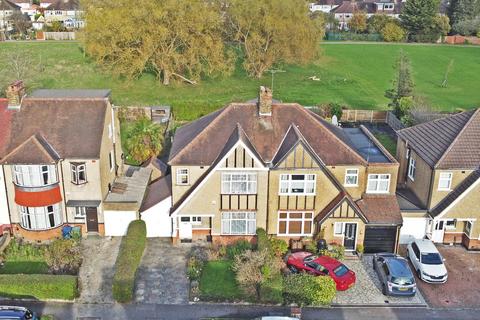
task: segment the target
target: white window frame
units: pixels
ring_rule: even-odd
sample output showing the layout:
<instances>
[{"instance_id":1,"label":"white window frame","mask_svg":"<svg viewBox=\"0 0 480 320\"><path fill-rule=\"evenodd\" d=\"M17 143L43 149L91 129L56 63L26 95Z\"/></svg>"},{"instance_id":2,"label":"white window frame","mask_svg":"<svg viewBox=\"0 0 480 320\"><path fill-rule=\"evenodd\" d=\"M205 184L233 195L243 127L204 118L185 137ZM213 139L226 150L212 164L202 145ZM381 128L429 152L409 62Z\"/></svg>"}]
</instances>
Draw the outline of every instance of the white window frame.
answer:
<instances>
[{"instance_id":1,"label":"white window frame","mask_svg":"<svg viewBox=\"0 0 480 320\"><path fill-rule=\"evenodd\" d=\"M367 186L367 193L370 194L387 194L389 193L391 178L391 174L379 173L377 174L370 174L368 175ZM380 183L382 181L387 181L387 190L384 191L379 189ZM377 181L377 186L375 190L369 190L370 182L374 180ZM381 176L388 176L388 179L384 178L381 178ZM378 178L373 180L373 176L378 176Z\"/></svg>"},{"instance_id":2,"label":"white window frame","mask_svg":"<svg viewBox=\"0 0 480 320\"><path fill-rule=\"evenodd\" d=\"M24 187L41 187L50 185L58 183L55 165L47 164L41 165L13 165L13 178L16 185ZM47 175L47 183L44 182L44 176L45 172Z\"/></svg>"},{"instance_id":3,"label":"white window frame","mask_svg":"<svg viewBox=\"0 0 480 320\"><path fill-rule=\"evenodd\" d=\"M415 158L411 157L410 157L409 161L408 172L408 178L412 181L414 181L415 177L416 169L416 162Z\"/></svg>"},{"instance_id":4,"label":"white window frame","mask_svg":"<svg viewBox=\"0 0 480 320\"><path fill-rule=\"evenodd\" d=\"M473 226L473 222L468 220L466 221L465 222L464 230L468 233L466 233L467 237L469 237L470 239L471 231Z\"/></svg>"},{"instance_id":5,"label":"white window frame","mask_svg":"<svg viewBox=\"0 0 480 320\"><path fill-rule=\"evenodd\" d=\"M451 186L452 182L453 174L452 172L440 172L439 176L438 187L438 191L451 191ZM448 182L448 187L442 187L441 184L442 180L447 180ZM444 177L447 176L448 176L448 178Z\"/></svg>"},{"instance_id":6,"label":"white window frame","mask_svg":"<svg viewBox=\"0 0 480 320\"><path fill-rule=\"evenodd\" d=\"M446 230L455 230L456 228L456 219L447 219L446 221L445 219L444 225ZM453 222L453 226L449 226L448 224L449 222Z\"/></svg>"},{"instance_id":7,"label":"white window frame","mask_svg":"<svg viewBox=\"0 0 480 320\"><path fill-rule=\"evenodd\" d=\"M343 222L335 222L334 225L334 236L343 236L344 234L345 227L345 223ZM338 231L337 229L339 225L340 227L340 232L336 232Z\"/></svg>"},{"instance_id":8,"label":"white window frame","mask_svg":"<svg viewBox=\"0 0 480 320\"><path fill-rule=\"evenodd\" d=\"M113 136L113 131L112 124L109 124L108 127L108 136L110 140Z\"/></svg>"},{"instance_id":9,"label":"white window frame","mask_svg":"<svg viewBox=\"0 0 480 320\"><path fill-rule=\"evenodd\" d=\"M176 171L176 185L189 185L189 169L187 168L177 168ZM186 177L186 182L182 182L181 176L182 178L183 176ZM184 171L186 172L181 172Z\"/></svg>"},{"instance_id":10,"label":"white window frame","mask_svg":"<svg viewBox=\"0 0 480 320\"><path fill-rule=\"evenodd\" d=\"M279 195L316 195L316 174L306 173L304 174L281 174L279 178ZM300 193L301 192L292 192L292 185L295 183L299 183L303 181L303 187L304 191ZM294 176L299 176L301 175L305 176L303 180L294 180L291 178ZM313 183L313 192L307 192L307 185ZM307 179L308 176L313 177L313 179ZM285 184L287 191L283 191Z\"/></svg>"},{"instance_id":11,"label":"white window frame","mask_svg":"<svg viewBox=\"0 0 480 320\"><path fill-rule=\"evenodd\" d=\"M191 224L194 225L201 225L202 223L202 217L200 216L192 216L190 220Z\"/></svg>"},{"instance_id":12,"label":"white window frame","mask_svg":"<svg viewBox=\"0 0 480 320\"><path fill-rule=\"evenodd\" d=\"M71 163L71 171L72 177L71 182L77 185L79 185L87 183L86 168L86 164L84 163ZM83 180L80 180L80 173L83 172L84 178Z\"/></svg>"},{"instance_id":13,"label":"white window frame","mask_svg":"<svg viewBox=\"0 0 480 320\"><path fill-rule=\"evenodd\" d=\"M79 207L74 207L74 218L78 220L79 219L83 220L86 219L86 207L82 206L77 206Z\"/></svg>"},{"instance_id":14,"label":"white window frame","mask_svg":"<svg viewBox=\"0 0 480 320\"><path fill-rule=\"evenodd\" d=\"M221 194L257 194L257 173L239 172L223 172L221 180ZM238 190L238 188L234 188L234 184L245 184L246 190ZM246 177L243 181L242 179L234 180L235 175L237 178L242 175Z\"/></svg>"},{"instance_id":15,"label":"white window frame","mask_svg":"<svg viewBox=\"0 0 480 320\"><path fill-rule=\"evenodd\" d=\"M411 153L411 149L409 148L407 148L406 151L406 159L409 159Z\"/></svg>"},{"instance_id":16,"label":"white window frame","mask_svg":"<svg viewBox=\"0 0 480 320\"><path fill-rule=\"evenodd\" d=\"M352 168L348 169L348 167L345 171L345 177L344 186L349 187L356 187L358 186L359 170L357 169ZM355 182L354 184L350 183L348 183L348 178L351 177L355 177ZM350 173L348 172L351 171ZM353 173L354 172L356 173Z\"/></svg>"},{"instance_id":17,"label":"white window frame","mask_svg":"<svg viewBox=\"0 0 480 320\"><path fill-rule=\"evenodd\" d=\"M37 231L42 230L47 230L55 228L63 224L61 209L59 203L53 205L42 207L33 207L17 206L20 214L20 219L22 228L29 230L33 230ZM50 214L53 218L54 224L52 227L50 224Z\"/></svg>"},{"instance_id":18,"label":"white window frame","mask_svg":"<svg viewBox=\"0 0 480 320\"><path fill-rule=\"evenodd\" d=\"M115 166L115 161L114 152L112 149L109 154L109 160L110 168L110 172L112 172Z\"/></svg>"},{"instance_id":19,"label":"white window frame","mask_svg":"<svg viewBox=\"0 0 480 320\"><path fill-rule=\"evenodd\" d=\"M221 235L254 235L256 232L256 213L249 211L233 211L229 212L221 212ZM245 232L240 233L236 232L237 233L232 233L232 221L245 221ZM235 214L244 214L245 216L244 218L232 217ZM251 229L251 232L248 230ZM253 219L252 217L253 214Z\"/></svg>"},{"instance_id":20,"label":"white window frame","mask_svg":"<svg viewBox=\"0 0 480 320\"><path fill-rule=\"evenodd\" d=\"M278 211L277 228L277 235L282 236L309 236L313 235L313 227L314 213L311 211ZM289 233L289 221L302 221L301 233ZM285 233L280 233L280 222L286 222L286 226ZM302 218L290 218L290 213L302 213ZM309 222L310 223L310 227L311 233L305 233L305 224ZM309 213L311 214L311 218L306 218L304 214ZM286 218L280 218L280 214L286 213Z\"/></svg>"}]
</instances>

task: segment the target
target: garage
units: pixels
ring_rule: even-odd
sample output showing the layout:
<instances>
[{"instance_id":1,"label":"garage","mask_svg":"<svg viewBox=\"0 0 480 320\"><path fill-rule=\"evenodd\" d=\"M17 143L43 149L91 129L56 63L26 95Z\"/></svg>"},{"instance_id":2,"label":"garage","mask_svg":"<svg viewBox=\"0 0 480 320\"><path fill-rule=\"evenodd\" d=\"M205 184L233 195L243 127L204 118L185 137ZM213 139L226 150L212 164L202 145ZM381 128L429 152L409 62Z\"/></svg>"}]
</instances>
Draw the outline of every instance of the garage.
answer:
<instances>
[{"instance_id":1,"label":"garage","mask_svg":"<svg viewBox=\"0 0 480 320\"><path fill-rule=\"evenodd\" d=\"M365 234L364 243L365 253L393 252L395 252L397 231L397 227L375 226L367 226L365 230Z\"/></svg>"},{"instance_id":2,"label":"garage","mask_svg":"<svg viewBox=\"0 0 480 320\"><path fill-rule=\"evenodd\" d=\"M408 218L403 216L403 224L400 231L400 244L407 244L411 242L416 239L421 239L425 238L426 234L428 219L424 217L412 217Z\"/></svg>"},{"instance_id":3,"label":"garage","mask_svg":"<svg viewBox=\"0 0 480 320\"><path fill-rule=\"evenodd\" d=\"M106 210L104 212L105 234L107 236L124 236L126 233L130 222L137 219L137 211L120 211Z\"/></svg>"}]
</instances>

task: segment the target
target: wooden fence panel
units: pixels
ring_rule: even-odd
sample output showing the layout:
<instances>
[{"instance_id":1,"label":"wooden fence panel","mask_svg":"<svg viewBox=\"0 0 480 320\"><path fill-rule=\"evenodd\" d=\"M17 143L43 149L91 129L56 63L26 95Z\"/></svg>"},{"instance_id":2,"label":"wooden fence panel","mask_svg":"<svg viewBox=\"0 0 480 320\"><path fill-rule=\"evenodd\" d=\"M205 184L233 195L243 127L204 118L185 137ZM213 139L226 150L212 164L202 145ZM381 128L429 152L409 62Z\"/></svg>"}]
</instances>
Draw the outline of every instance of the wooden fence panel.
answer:
<instances>
[{"instance_id":1,"label":"wooden fence panel","mask_svg":"<svg viewBox=\"0 0 480 320\"><path fill-rule=\"evenodd\" d=\"M385 123L387 120L387 111L369 110L359 110L345 109L343 111L341 121L344 122L364 122Z\"/></svg>"}]
</instances>

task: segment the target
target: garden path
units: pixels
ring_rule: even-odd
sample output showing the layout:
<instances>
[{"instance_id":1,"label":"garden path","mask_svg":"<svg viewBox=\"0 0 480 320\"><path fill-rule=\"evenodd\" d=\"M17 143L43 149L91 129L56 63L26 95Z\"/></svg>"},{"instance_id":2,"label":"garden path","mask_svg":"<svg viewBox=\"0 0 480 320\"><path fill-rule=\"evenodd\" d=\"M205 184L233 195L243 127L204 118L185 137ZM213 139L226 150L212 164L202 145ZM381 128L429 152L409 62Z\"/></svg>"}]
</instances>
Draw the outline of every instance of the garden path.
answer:
<instances>
[{"instance_id":1,"label":"garden path","mask_svg":"<svg viewBox=\"0 0 480 320\"><path fill-rule=\"evenodd\" d=\"M145 251L138 271L135 286L135 302L147 304L183 304L188 303L189 297L189 282L186 276L186 272L187 256L190 250L190 246L182 244L177 246L172 245L170 239L154 238L148 238Z\"/></svg>"}]
</instances>

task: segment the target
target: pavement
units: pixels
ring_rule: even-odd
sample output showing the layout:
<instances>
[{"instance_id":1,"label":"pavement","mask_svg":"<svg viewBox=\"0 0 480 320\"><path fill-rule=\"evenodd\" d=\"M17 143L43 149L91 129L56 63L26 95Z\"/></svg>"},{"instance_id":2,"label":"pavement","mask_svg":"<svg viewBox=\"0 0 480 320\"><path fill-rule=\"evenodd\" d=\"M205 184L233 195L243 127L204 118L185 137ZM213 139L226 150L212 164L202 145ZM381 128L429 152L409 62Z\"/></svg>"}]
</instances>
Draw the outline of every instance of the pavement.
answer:
<instances>
[{"instance_id":1,"label":"pavement","mask_svg":"<svg viewBox=\"0 0 480 320\"><path fill-rule=\"evenodd\" d=\"M480 253L471 251L467 251L464 247L460 246L437 245L438 250L446 260L445 263L448 273L448 281L444 284L429 284L417 279L417 284L424 295L430 306L441 308L457 308L474 307L480 305L480 288L478 285L480 282Z\"/></svg>"},{"instance_id":2,"label":"pavement","mask_svg":"<svg viewBox=\"0 0 480 320\"><path fill-rule=\"evenodd\" d=\"M113 237L113 238L93 236L81 240L83 261L79 271L79 284L81 291L81 296L76 300L80 303L113 303L112 286L114 272L114 268L121 241L121 237Z\"/></svg>"},{"instance_id":3,"label":"pavement","mask_svg":"<svg viewBox=\"0 0 480 320\"><path fill-rule=\"evenodd\" d=\"M366 305L370 304L377 305L399 305L422 306L427 306L420 292L419 292L413 297L396 297L384 296L381 291L381 285L377 275L373 268L372 256L365 255L362 260L349 260L343 261L348 267L356 273L356 278L357 278L355 286L345 291L338 291L333 303L345 305Z\"/></svg>"},{"instance_id":4,"label":"pavement","mask_svg":"<svg viewBox=\"0 0 480 320\"><path fill-rule=\"evenodd\" d=\"M189 282L186 276L187 257L190 247L181 245L177 246L173 246L170 240L159 238L148 238L145 251L138 271L135 286L135 302L146 304L183 304L188 303L189 295Z\"/></svg>"},{"instance_id":5,"label":"pavement","mask_svg":"<svg viewBox=\"0 0 480 320\"><path fill-rule=\"evenodd\" d=\"M290 307L281 307L249 305L215 304L187 304L177 305L145 304L141 305L133 304L78 304L40 303L24 303L23 305L42 315L53 315L55 320L104 320L111 319L120 320L143 319L148 320L167 319L172 320L176 319L193 320L211 318L234 319L251 319L263 316L290 316ZM302 313L302 320L339 320L344 319L367 320L387 319L402 320L445 320L450 319L477 320L480 309L438 309L416 308L396 308L392 307L372 308L303 308ZM18 305L18 302L2 302L2 304Z\"/></svg>"}]
</instances>

